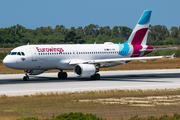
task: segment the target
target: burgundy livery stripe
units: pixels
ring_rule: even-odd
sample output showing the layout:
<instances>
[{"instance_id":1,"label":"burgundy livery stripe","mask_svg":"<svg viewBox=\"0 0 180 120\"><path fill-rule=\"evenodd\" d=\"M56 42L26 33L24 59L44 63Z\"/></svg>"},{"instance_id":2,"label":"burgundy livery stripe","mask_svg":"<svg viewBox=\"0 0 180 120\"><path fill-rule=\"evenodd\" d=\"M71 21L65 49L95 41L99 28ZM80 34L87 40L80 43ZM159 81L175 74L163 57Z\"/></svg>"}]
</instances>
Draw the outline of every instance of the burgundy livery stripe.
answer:
<instances>
[{"instance_id":1,"label":"burgundy livery stripe","mask_svg":"<svg viewBox=\"0 0 180 120\"><path fill-rule=\"evenodd\" d=\"M148 29L149 28L144 28L142 29L141 29L136 32L134 37L131 43L132 44L134 49L133 53L131 57L140 57L138 56L142 53L138 50L142 49L142 45L141 44L145 36Z\"/></svg>"},{"instance_id":2,"label":"burgundy livery stripe","mask_svg":"<svg viewBox=\"0 0 180 120\"><path fill-rule=\"evenodd\" d=\"M138 50L142 49L142 45L133 45L134 50L132 55L130 56L133 57L140 57L138 56L142 53Z\"/></svg>"},{"instance_id":3,"label":"burgundy livery stripe","mask_svg":"<svg viewBox=\"0 0 180 120\"><path fill-rule=\"evenodd\" d=\"M145 37L146 31L147 33L148 28L145 28L138 30L135 35L131 43L133 45L141 45L142 42L144 37Z\"/></svg>"}]
</instances>

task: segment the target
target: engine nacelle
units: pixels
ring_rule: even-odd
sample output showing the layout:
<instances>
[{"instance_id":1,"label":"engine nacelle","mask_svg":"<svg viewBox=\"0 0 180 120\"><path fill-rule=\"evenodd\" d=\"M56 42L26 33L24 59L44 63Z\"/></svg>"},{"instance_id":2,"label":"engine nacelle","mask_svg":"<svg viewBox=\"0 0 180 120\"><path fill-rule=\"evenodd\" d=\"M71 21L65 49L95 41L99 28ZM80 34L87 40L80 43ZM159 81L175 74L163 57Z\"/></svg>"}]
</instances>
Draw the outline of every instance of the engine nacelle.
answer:
<instances>
[{"instance_id":1,"label":"engine nacelle","mask_svg":"<svg viewBox=\"0 0 180 120\"><path fill-rule=\"evenodd\" d=\"M75 68L73 69L76 76L81 77L87 77L91 76L95 74L96 70L95 66L91 64L79 64L73 67Z\"/></svg>"},{"instance_id":2,"label":"engine nacelle","mask_svg":"<svg viewBox=\"0 0 180 120\"><path fill-rule=\"evenodd\" d=\"M28 70L26 71L30 74L28 75L38 75L44 73L44 70Z\"/></svg>"}]
</instances>

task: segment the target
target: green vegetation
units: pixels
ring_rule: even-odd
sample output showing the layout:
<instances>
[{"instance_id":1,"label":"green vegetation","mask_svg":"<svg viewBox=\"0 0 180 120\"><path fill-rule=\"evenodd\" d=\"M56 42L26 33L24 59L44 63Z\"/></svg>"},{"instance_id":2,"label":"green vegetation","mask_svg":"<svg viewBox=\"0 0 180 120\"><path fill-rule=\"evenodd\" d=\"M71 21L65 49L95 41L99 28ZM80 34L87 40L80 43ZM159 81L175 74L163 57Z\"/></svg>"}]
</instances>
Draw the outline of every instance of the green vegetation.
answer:
<instances>
[{"instance_id":1,"label":"green vegetation","mask_svg":"<svg viewBox=\"0 0 180 120\"><path fill-rule=\"evenodd\" d=\"M180 118L180 114L174 113L174 115L172 117L167 115L164 115L160 117L148 116L147 118L143 118L136 116L133 117L128 120L179 120Z\"/></svg>"},{"instance_id":2,"label":"green vegetation","mask_svg":"<svg viewBox=\"0 0 180 120\"><path fill-rule=\"evenodd\" d=\"M68 114L62 114L56 117L57 118L47 119L49 118L45 119L40 119L36 117L30 117L18 119L16 120L104 120L101 118L95 116L97 115L88 114L88 112L85 116L84 114L80 112L81 113L72 113L72 112Z\"/></svg>"},{"instance_id":3,"label":"green vegetation","mask_svg":"<svg viewBox=\"0 0 180 120\"><path fill-rule=\"evenodd\" d=\"M4 51L5 52L0 52L0 60L3 60L8 53Z\"/></svg>"},{"instance_id":4,"label":"green vegetation","mask_svg":"<svg viewBox=\"0 0 180 120\"><path fill-rule=\"evenodd\" d=\"M128 27L124 26L114 26L112 29L108 26L101 27L97 25L93 24L88 25L83 28L81 26L77 28L73 27L69 29L65 28L65 26L61 25L56 25L54 29L50 26L46 27L42 27L34 29L28 29L18 24L7 28L0 28L0 48L13 48L18 46L27 44L28 42L31 44L91 44L95 42L98 43L111 42L118 43L122 43L126 41L130 35L132 31L132 29ZM150 45L180 45L180 25L178 29L178 27L171 27L169 31L166 26L162 25L153 25L155 26L150 25L149 30L149 32L147 44ZM159 51L151 53L150 55L169 55L169 53L176 53L176 57L180 57L180 53L179 50L168 50L166 51ZM2 60L8 53L6 52L2 52L1 50L0 55L0 60Z\"/></svg>"},{"instance_id":5,"label":"green vegetation","mask_svg":"<svg viewBox=\"0 0 180 120\"><path fill-rule=\"evenodd\" d=\"M18 119L16 120L104 120L101 118L96 117L96 115L88 114L84 115L83 113L71 113L69 114L62 114L56 117L57 118L47 119L40 119L36 117L30 117ZM174 113L174 115L173 116L163 115L159 117L149 116L145 117L147 118L143 118L136 116L132 117L128 120L179 120L180 118L180 114Z\"/></svg>"},{"instance_id":6,"label":"green vegetation","mask_svg":"<svg viewBox=\"0 0 180 120\"><path fill-rule=\"evenodd\" d=\"M97 25L93 24L88 25L83 28L81 26L77 28L73 27L69 29L65 28L65 26L61 25L56 25L54 29L50 26L46 27L42 27L34 29L28 29L18 24L7 28L0 28L0 47L8 48L11 47L15 47L26 44L29 42L31 44L80 44L87 44L96 42L97 43L111 42L118 43L122 43L126 41L130 35L132 31L132 29L128 27L124 26L114 26L112 29L108 26L101 27ZM169 30L163 25L157 25L151 26L150 24L148 39L148 44L151 45L179 45L180 43L180 28L172 26L170 30Z\"/></svg>"},{"instance_id":7,"label":"green vegetation","mask_svg":"<svg viewBox=\"0 0 180 120\"><path fill-rule=\"evenodd\" d=\"M18 119L16 120L104 120L101 118L96 117L96 115L88 114L84 115L83 113L71 113L69 114L62 114L56 117L57 118L47 119L40 119L36 117L30 117ZM163 115L159 117L149 116L145 117L147 118L143 118L136 116L132 117L128 120L179 120L180 118L180 114L174 113L174 115L173 116Z\"/></svg>"}]
</instances>

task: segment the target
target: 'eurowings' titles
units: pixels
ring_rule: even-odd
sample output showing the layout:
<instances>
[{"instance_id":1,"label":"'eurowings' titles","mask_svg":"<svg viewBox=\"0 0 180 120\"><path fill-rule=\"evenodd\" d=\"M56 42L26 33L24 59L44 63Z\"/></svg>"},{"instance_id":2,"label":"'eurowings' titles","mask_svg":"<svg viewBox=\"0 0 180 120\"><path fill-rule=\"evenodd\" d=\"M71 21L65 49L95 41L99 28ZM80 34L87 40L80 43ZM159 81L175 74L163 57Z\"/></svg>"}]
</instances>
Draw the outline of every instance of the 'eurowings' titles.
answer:
<instances>
[{"instance_id":1,"label":"'eurowings' titles","mask_svg":"<svg viewBox=\"0 0 180 120\"><path fill-rule=\"evenodd\" d=\"M36 47L37 51L40 52L60 52L61 53L65 51L61 48L52 48L54 47L50 48L42 48Z\"/></svg>"}]
</instances>

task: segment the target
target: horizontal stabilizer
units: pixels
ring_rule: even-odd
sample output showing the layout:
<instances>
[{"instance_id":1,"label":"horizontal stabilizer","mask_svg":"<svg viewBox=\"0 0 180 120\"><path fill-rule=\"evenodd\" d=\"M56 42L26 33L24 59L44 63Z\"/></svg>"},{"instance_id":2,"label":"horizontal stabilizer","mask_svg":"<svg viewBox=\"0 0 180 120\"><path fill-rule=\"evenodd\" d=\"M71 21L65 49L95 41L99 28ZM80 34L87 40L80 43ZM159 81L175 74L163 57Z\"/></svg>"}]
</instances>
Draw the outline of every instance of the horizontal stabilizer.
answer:
<instances>
[{"instance_id":1,"label":"horizontal stabilizer","mask_svg":"<svg viewBox=\"0 0 180 120\"><path fill-rule=\"evenodd\" d=\"M153 49L141 50L139 51L142 52L151 51L162 50L175 49L177 49L177 47L170 47L168 48L157 48Z\"/></svg>"}]
</instances>

